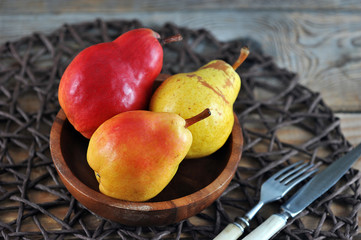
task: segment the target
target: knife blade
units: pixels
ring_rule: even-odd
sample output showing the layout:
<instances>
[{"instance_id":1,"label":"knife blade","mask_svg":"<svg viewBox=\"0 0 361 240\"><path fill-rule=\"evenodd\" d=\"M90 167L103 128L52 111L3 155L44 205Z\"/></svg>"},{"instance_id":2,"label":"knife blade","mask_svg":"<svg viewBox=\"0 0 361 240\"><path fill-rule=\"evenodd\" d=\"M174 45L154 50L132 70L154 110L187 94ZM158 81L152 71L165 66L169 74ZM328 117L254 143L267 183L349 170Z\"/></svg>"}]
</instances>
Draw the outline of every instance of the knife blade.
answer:
<instances>
[{"instance_id":1,"label":"knife blade","mask_svg":"<svg viewBox=\"0 0 361 240\"><path fill-rule=\"evenodd\" d=\"M244 240L265 240L270 238L285 226L288 218L290 217L294 217L298 214L338 182L339 179L345 174L355 161L359 159L361 155L361 142L351 151L331 164L325 169L316 175L306 184L300 189L285 203L281 207L281 213L274 214L271 216L263 223L244 238Z\"/></svg>"}]
</instances>

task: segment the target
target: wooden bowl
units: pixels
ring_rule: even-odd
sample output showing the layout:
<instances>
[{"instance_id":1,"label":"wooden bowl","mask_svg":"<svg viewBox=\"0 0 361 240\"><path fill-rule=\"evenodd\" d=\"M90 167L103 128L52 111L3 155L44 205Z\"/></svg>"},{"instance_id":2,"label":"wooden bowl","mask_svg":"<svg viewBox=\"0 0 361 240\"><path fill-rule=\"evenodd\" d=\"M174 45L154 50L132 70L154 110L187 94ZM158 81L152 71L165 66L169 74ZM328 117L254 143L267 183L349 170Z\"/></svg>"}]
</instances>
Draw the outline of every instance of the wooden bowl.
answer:
<instances>
[{"instance_id":1,"label":"wooden bowl","mask_svg":"<svg viewBox=\"0 0 361 240\"><path fill-rule=\"evenodd\" d=\"M99 192L98 188L98 184L93 171L87 163L86 156L88 144L88 139L84 138L81 134L74 129L67 119L63 110L60 110L56 117L51 130L50 139L50 145L51 153L55 167L62 181L71 194L88 209L100 216L126 225L137 226L145 226L162 225L174 223L190 217L200 212L217 199L229 184L236 170L242 153L243 139L240 125L237 117L234 114L235 122L231 135L223 147L215 153L207 157L197 159L185 160L181 163L175 176L169 184L159 195L147 202L132 202L115 199L107 196Z\"/></svg>"}]
</instances>

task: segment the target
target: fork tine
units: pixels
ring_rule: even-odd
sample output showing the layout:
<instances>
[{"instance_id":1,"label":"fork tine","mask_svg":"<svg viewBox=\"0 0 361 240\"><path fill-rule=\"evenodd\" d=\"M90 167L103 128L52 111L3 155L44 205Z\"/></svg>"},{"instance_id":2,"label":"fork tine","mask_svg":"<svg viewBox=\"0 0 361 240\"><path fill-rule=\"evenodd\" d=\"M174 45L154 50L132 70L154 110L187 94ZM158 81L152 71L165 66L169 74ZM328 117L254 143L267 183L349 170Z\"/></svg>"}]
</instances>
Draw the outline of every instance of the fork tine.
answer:
<instances>
[{"instance_id":1,"label":"fork tine","mask_svg":"<svg viewBox=\"0 0 361 240\"><path fill-rule=\"evenodd\" d=\"M287 185L291 188L292 188L297 184L310 176L319 170L318 168L315 169L309 172L294 180L289 184Z\"/></svg>"},{"instance_id":2,"label":"fork tine","mask_svg":"<svg viewBox=\"0 0 361 240\"><path fill-rule=\"evenodd\" d=\"M297 172L301 169L305 167L307 164L308 163L304 163L300 165L296 168L294 168L294 169L279 177L278 180L279 181L281 182L290 176Z\"/></svg>"},{"instance_id":3,"label":"fork tine","mask_svg":"<svg viewBox=\"0 0 361 240\"><path fill-rule=\"evenodd\" d=\"M297 173L296 171L292 172L296 174L290 175L290 177L285 180L284 184L286 184L286 185L295 179L308 170L313 167L313 164L311 164L306 167L304 167L304 166L308 164L303 164L303 166L301 165L303 167L305 168L300 168L300 166L297 170Z\"/></svg>"},{"instance_id":4,"label":"fork tine","mask_svg":"<svg viewBox=\"0 0 361 240\"><path fill-rule=\"evenodd\" d=\"M275 179L277 178L284 173L298 165L302 163L302 161L299 161L283 169L276 173L271 177L269 178L271 179Z\"/></svg>"}]
</instances>

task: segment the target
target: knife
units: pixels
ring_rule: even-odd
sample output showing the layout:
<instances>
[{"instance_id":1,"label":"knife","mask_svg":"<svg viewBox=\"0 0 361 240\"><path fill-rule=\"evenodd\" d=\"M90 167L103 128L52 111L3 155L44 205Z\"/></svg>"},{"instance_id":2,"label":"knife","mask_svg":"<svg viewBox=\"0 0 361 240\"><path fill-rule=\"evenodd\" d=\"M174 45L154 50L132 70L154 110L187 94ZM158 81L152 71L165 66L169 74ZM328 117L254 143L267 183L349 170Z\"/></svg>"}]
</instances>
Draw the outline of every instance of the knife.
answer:
<instances>
[{"instance_id":1,"label":"knife","mask_svg":"<svg viewBox=\"0 0 361 240\"><path fill-rule=\"evenodd\" d=\"M288 218L290 217L294 217L298 214L329 189L343 176L356 160L360 159L361 153L361 143L351 151L331 164L325 169L316 175L305 185L300 189L285 203L281 207L282 213L274 214L244 238L242 240L265 240L270 238L285 226Z\"/></svg>"}]
</instances>

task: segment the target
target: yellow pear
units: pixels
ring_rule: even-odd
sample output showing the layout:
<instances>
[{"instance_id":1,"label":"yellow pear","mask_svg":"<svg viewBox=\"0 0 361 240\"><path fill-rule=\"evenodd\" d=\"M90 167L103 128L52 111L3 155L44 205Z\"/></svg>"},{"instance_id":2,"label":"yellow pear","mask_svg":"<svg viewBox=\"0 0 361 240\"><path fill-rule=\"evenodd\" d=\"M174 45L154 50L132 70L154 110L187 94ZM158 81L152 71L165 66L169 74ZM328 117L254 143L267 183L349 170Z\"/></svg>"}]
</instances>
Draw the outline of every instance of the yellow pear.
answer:
<instances>
[{"instance_id":1,"label":"yellow pear","mask_svg":"<svg viewBox=\"0 0 361 240\"><path fill-rule=\"evenodd\" d=\"M203 66L194 72L186 73L180 73L169 77L160 85L151 98L150 106L150 110L156 112L170 112L178 114L184 118L188 118L192 116L208 107L212 113L210 117L189 127L193 137L193 142L186 158L197 158L206 156L212 154L224 145L232 130L234 122L233 109L233 105L240 91L241 81L239 76L235 70L247 58L249 51L247 47L241 48L241 53L238 59L232 66L221 60L214 60Z\"/></svg>"}]
</instances>

